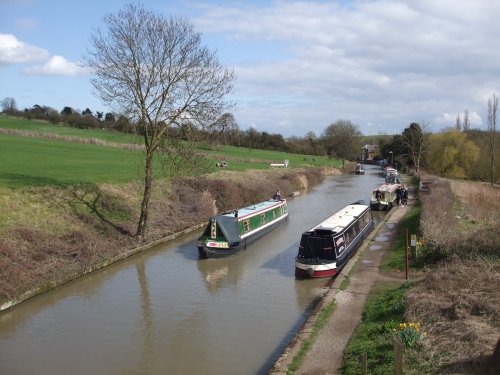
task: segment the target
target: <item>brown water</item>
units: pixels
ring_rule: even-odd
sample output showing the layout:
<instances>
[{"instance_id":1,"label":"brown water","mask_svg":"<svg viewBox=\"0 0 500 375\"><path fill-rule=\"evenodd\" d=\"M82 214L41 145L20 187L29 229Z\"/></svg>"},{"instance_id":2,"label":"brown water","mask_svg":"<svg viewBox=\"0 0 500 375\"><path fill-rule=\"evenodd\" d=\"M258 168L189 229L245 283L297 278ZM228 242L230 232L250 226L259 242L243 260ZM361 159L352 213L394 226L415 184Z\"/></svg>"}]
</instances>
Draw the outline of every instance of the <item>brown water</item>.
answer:
<instances>
[{"instance_id":1,"label":"brown water","mask_svg":"<svg viewBox=\"0 0 500 375\"><path fill-rule=\"evenodd\" d=\"M25 302L0 314L0 374L235 374L266 374L308 315L317 297L322 295L329 280L296 280L294 276L294 261L301 233L315 225L347 204L362 199L368 202L371 190L384 181L377 166L368 166L365 175L336 176L330 178L307 194L289 201L289 221L251 246L247 252L232 258L199 260L195 242L199 232L108 267Z\"/></svg>"}]
</instances>

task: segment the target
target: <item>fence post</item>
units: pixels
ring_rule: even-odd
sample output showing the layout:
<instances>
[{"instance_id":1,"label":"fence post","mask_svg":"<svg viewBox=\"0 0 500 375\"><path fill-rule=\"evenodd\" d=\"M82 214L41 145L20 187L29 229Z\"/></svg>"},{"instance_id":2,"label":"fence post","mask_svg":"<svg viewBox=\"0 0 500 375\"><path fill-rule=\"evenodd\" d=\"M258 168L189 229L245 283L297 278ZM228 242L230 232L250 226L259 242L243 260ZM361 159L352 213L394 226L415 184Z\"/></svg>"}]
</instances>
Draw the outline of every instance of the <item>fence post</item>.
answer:
<instances>
[{"instance_id":1,"label":"fence post","mask_svg":"<svg viewBox=\"0 0 500 375\"><path fill-rule=\"evenodd\" d=\"M409 266L408 253L408 228L405 228L405 253L406 271L406 280L408 280L408 270Z\"/></svg>"},{"instance_id":2,"label":"fence post","mask_svg":"<svg viewBox=\"0 0 500 375\"><path fill-rule=\"evenodd\" d=\"M394 375L403 375L403 355L404 349L403 345L398 339L393 336L392 335L393 346L395 355L394 370Z\"/></svg>"},{"instance_id":3,"label":"fence post","mask_svg":"<svg viewBox=\"0 0 500 375\"><path fill-rule=\"evenodd\" d=\"M361 373L362 375L366 375L367 373L367 352L364 352L362 356L361 357Z\"/></svg>"}]
</instances>

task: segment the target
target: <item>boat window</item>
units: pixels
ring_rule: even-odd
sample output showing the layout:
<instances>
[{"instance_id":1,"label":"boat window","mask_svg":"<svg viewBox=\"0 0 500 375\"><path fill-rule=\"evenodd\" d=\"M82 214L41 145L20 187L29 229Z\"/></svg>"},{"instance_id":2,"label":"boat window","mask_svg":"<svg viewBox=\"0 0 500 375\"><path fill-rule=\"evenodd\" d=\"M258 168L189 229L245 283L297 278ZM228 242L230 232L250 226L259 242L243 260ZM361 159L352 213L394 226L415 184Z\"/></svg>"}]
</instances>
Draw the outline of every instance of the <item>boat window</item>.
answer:
<instances>
[{"instance_id":1,"label":"boat window","mask_svg":"<svg viewBox=\"0 0 500 375\"><path fill-rule=\"evenodd\" d=\"M250 228L249 220L247 220L243 221L243 223L244 231L247 232L251 229Z\"/></svg>"},{"instance_id":2,"label":"boat window","mask_svg":"<svg viewBox=\"0 0 500 375\"><path fill-rule=\"evenodd\" d=\"M261 223L264 224L266 223L266 216L264 212L262 215L261 213Z\"/></svg>"},{"instance_id":3,"label":"boat window","mask_svg":"<svg viewBox=\"0 0 500 375\"><path fill-rule=\"evenodd\" d=\"M337 253L337 256L340 256L345 250L345 246L344 237L341 235L337 237L335 237L334 241Z\"/></svg>"},{"instance_id":4,"label":"boat window","mask_svg":"<svg viewBox=\"0 0 500 375\"><path fill-rule=\"evenodd\" d=\"M215 239L217 235L217 229L216 220L212 220L211 227L211 238Z\"/></svg>"},{"instance_id":5,"label":"boat window","mask_svg":"<svg viewBox=\"0 0 500 375\"><path fill-rule=\"evenodd\" d=\"M352 240L353 241L356 236L355 229L355 225L354 223L345 233L345 237L346 247L347 245L348 247Z\"/></svg>"},{"instance_id":6,"label":"boat window","mask_svg":"<svg viewBox=\"0 0 500 375\"><path fill-rule=\"evenodd\" d=\"M367 213L365 212L360 219L360 223L361 229L365 227L368 222L367 219Z\"/></svg>"},{"instance_id":7,"label":"boat window","mask_svg":"<svg viewBox=\"0 0 500 375\"><path fill-rule=\"evenodd\" d=\"M273 220L276 216L276 211L274 210L272 211L273 215Z\"/></svg>"}]
</instances>

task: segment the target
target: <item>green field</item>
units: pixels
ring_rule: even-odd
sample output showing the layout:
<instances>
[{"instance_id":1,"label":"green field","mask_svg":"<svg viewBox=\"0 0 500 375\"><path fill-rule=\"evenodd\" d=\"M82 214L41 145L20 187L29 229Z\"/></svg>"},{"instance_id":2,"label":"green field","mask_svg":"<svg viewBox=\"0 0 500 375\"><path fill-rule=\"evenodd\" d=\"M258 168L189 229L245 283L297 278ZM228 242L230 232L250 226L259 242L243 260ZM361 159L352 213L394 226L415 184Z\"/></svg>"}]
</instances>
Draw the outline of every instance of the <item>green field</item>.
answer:
<instances>
[{"instance_id":1,"label":"green field","mask_svg":"<svg viewBox=\"0 0 500 375\"><path fill-rule=\"evenodd\" d=\"M14 188L30 186L88 183L122 183L142 179L144 154L139 151L132 151L119 148L72 142L14 135L0 134L0 186ZM271 169L269 163L279 163L289 159L289 168L316 166L325 166L338 167L342 162L325 157L310 156L227 146L221 146L214 150L200 149L200 154L204 154L208 163L213 166L212 172L218 170L215 166L216 161L226 161L229 166L224 170ZM0 128L43 134L56 134L61 136L100 139L112 143L137 143L140 139L130 135L98 129L86 130L35 121L0 116ZM155 176L160 177L168 177L168 172L160 167L160 163L156 163Z\"/></svg>"},{"instance_id":2,"label":"green field","mask_svg":"<svg viewBox=\"0 0 500 375\"><path fill-rule=\"evenodd\" d=\"M6 135L0 134L0 186L16 188L26 186L71 184L82 183L119 183L140 179L140 167L144 157L141 152L78 143L53 141L41 139Z\"/></svg>"},{"instance_id":3,"label":"green field","mask_svg":"<svg viewBox=\"0 0 500 375\"><path fill-rule=\"evenodd\" d=\"M100 139L112 143L122 143L127 144L131 143L135 144L142 143L143 141L142 137L132 135L103 129L80 129L68 126L56 125L46 122L8 117L0 116L0 128L7 129L11 129L42 134L55 134L60 136L71 137L91 138Z\"/></svg>"}]
</instances>

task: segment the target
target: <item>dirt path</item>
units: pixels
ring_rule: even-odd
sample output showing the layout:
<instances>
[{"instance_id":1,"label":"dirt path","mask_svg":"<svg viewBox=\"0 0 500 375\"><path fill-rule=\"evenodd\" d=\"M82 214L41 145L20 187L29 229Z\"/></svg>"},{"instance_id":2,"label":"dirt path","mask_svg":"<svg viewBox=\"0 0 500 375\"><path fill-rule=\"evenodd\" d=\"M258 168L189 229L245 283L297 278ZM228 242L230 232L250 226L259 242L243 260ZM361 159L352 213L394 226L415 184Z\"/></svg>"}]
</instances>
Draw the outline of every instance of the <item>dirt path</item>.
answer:
<instances>
[{"instance_id":1,"label":"dirt path","mask_svg":"<svg viewBox=\"0 0 500 375\"><path fill-rule=\"evenodd\" d=\"M386 250L392 248L394 231L391 231L402 218L414 201L410 201L408 207L401 207L393 208L376 227L354 257L337 278L328 292L302 328L296 338L284 352L271 371L274 374L284 374L295 356L298 352L304 340L307 339L312 327L322 308L335 298L337 306L329 320L318 335L296 374L305 375L315 375L338 374L338 370L342 365L342 356L348 341L361 320L362 314L366 300L372 286L378 281L404 281L401 279L384 276L379 273L382 257ZM356 266L351 274L350 286L344 291L338 289L342 281L354 266Z\"/></svg>"}]
</instances>

